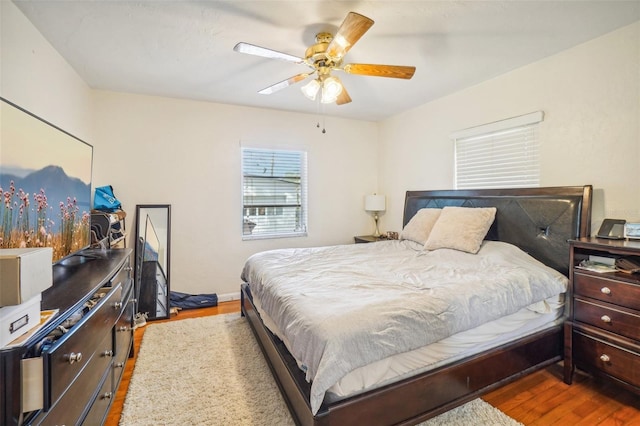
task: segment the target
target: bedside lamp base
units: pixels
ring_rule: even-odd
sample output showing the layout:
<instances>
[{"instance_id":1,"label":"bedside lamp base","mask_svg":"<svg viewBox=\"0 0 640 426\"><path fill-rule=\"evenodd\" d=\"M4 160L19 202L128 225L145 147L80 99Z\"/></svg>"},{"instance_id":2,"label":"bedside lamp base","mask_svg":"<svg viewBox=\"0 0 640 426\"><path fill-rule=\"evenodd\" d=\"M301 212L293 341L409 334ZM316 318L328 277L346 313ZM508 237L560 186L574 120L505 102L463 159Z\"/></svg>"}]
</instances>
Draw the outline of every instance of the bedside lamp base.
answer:
<instances>
[{"instance_id":1,"label":"bedside lamp base","mask_svg":"<svg viewBox=\"0 0 640 426\"><path fill-rule=\"evenodd\" d=\"M374 214L375 227L375 231L373 234L374 237L380 237L381 235L379 231L378 224L378 215L376 211Z\"/></svg>"}]
</instances>

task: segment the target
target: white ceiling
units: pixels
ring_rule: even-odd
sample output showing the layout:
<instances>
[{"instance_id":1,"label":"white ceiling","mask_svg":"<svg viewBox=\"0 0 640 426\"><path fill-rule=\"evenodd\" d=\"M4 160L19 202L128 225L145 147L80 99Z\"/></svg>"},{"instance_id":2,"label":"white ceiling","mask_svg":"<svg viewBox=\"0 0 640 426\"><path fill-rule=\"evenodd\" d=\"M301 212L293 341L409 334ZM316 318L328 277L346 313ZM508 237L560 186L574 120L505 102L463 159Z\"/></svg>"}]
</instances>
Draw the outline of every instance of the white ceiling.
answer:
<instances>
[{"instance_id":1,"label":"white ceiling","mask_svg":"<svg viewBox=\"0 0 640 426\"><path fill-rule=\"evenodd\" d=\"M376 22L346 56L345 63L370 63L417 66L415 76L410 80L339 74L354 102L342 106L324 105L324 114L376 121L478 83L594 38L640 19L640 0L565 1L497 1L302 1L80 0L13 0L31 22L92 88L311 113L317 113L319 106L302 95L298 84L271 95L257 94L258 90L307 70L306 66L237 53L232 50L237 42L242 41L302 57L318 32L329 30L334 33L348 12L354 11L371 18Z\"/></svg>"}]
</instances>

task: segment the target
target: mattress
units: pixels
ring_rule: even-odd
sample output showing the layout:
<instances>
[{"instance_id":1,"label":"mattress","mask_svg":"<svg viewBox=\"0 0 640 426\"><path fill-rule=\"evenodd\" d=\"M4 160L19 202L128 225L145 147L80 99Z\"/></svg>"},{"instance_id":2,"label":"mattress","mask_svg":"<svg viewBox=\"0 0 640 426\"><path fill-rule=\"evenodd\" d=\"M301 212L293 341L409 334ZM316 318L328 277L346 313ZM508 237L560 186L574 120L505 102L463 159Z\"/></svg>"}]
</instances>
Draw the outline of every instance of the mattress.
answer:
<instances>
[{"instance_id":1,"label":"mattress","mask_svg":"<svg viewBox=\"0 0 640 426\"><path fill-rule=\"evenodd\" d=\"M565 293L562 293L530 306L508 316L490 322L411 351L394 355L353 370L328 389L325 396L325 402L333 402L371 390L445 365L502 345L526 336L563 323ZM265 326L282 339L285 346L289 347L286 339L272 319L260 307L260 300L253 295L253 301ZM300 367L302 361L295 359Z\"/></svg>"}]
</instances>

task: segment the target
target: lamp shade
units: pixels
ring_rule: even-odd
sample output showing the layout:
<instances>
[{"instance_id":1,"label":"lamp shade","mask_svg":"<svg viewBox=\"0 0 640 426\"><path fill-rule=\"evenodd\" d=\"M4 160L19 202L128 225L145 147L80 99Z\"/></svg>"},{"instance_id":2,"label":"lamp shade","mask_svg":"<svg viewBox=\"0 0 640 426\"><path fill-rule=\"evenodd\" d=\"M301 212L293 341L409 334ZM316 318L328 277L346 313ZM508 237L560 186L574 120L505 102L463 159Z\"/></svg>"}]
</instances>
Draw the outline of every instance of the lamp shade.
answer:
<instances>
[{"instance_id":1,"label":"lamp shade","mask_svg":"<svg viewBox=\"0 0 640 426\"><path fill-rule=\"evenodd\" d=\"M320 83L316 78L300 88L302 92L307 98L311 100L315 100L317 94L321 87Z\"/></svg>"},{"instance_id":2,"label":"lamp shade","mask_svg":"<svg viewBox=\"0 0 640 426\"><path fill-rule=\"evenodd\" d=\"M385 211L386 207L386 201L384 195L378 195L374 194L365 196L365 211Z\"/></svg>"},{"instance_id":3,"label":"lamp shade","mask_svg":"<svg viewBox=\"0 0 640 426\"><path fill-rule=\"evenodd\" d=\"M323 80L322 91L321 103L332 103L336 101L338 96L342 93L343 88L340 82L337 78L333 77L329 77Z\"/></svg>"}]
</instances>

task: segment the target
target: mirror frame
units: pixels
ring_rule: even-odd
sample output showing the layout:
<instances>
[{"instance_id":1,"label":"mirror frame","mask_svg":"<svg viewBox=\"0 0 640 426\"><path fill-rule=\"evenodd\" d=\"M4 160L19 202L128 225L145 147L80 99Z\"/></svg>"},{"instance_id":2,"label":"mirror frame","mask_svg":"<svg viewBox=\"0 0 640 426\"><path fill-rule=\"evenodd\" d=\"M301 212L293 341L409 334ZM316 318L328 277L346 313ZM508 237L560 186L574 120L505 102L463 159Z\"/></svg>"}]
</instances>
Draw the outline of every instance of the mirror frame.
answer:
<instances>
[{"instance_id":1,"label":"mirror frame","mask_svg":"<svg viewBox=\"0 0 640 426\"><path fill-rule=\"evenodd\" d=\"M170 318L170 262L171 246L170 242L171 230L171 204L140 204L136 206L136 214L135 218L136 224L136 233L134 253L135 251L135 274L134 278L136 305L136 313L141 312L140 307L143 271L143 256L146 236L146 230L147 218L149 214L147 210L157 209L166 211L166 229L166 233L162 233L160 239L164 237L165 248L166 266L163 270L166 283L166 295L161 300L157 299L155 304L161 303L164 307L164 315L153 315L150 311L146 321L165 319ZM160 229L157 223L153 229ZM141 237L145 242L141 244ZM156 295L157 290L151 292ZM145 308L144 312L149 312Z\"/></svg>"}]
</instances>

